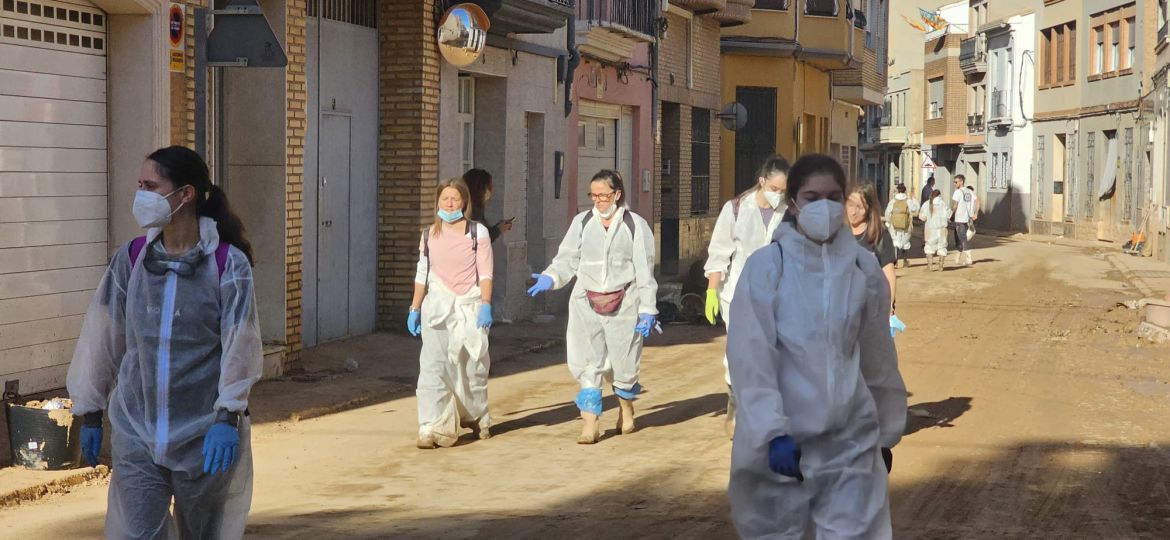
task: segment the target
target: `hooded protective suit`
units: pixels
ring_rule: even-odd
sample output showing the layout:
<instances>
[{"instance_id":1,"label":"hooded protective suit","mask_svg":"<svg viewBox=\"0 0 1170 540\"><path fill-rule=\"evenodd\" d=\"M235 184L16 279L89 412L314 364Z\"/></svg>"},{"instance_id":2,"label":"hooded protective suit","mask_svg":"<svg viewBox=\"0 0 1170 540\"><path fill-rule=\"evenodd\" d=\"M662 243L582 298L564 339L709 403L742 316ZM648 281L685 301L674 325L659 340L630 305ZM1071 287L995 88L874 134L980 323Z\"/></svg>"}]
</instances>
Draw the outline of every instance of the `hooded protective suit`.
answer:
<instances>
[{"instance_id":1,"label":"hooded protective suit","mask_svg":"<svg viewBox=\"0 0 1170 540\"><path fill-rule=\"evenodd\" d=\"M762 215L763 211L756 202L757 190L753 190L736 200L730 201L724 205L714 227L708 251L708 259L704 267L705 278L716 271L724 275L719 291L720 309L726 325L730 313L729 308L739 278L748 256L758 249L768 244L786 209L786 205L782 204L776 208L769 222L765 224ZM726 382L730 384L730 375L725 371ZM727 359L724 355L724 364L726 370Z\"/></svg>"},{"instance_id":2,"label":"hooded protective suit","mask_svg":"<svg viewBox=\"0 0 1170 540\"><path fill-rule=\"evenodd\" d=\"M203 472L202 442L220 409L243 414L247 408L250 388L262 375L262 346L250 264L244 253L232 246L221 276L214 255L220 239L213 219L199 218L200 242L181 259L195 262L188 277L169 270L159 274L146 270L151 261L167 257L156 229L150 229L138 262L131 266L128 245L117 250L89 308L66 380L76 415L105 410L113 428L112 445L113 469L105 531L109 538L162 538L175 527L183 538L242 538L251 497L252 468L248 420L241 415L239 460L228 472L210 476ZM175 504L174 519L169 515L171 496Z\"/></svg>"},{"instance_id":3,"label":"hooded protective suit","mask_svg":"<svg viewBox=\"0 0 1170 540\"><path fill-rule=\"evenodd\" d=\"M888 204L884 214L884 219L887 224L895 248L902 250L909 250L911 247L912 229L900 230L894 228L892 218L896 202L903 201L907 204L907 209L911 218L917 214L919 210L919 202L909 198L907 194L898 192Z\"/></svg>"},{"instance_id":4,"label":"hooded protective suit","mask_svg":"<svg viewBox=\"0 0 1170 540\"><path fill-rule=\"evenodd\" d=\"M946 200L940 196L929 201L921 207L919 217L925 222L924 231L924 252L929 257L935 255L945 258L947 254L947 228L950 215L950 209Z\"/></svg>"},{"instance_id":5,"label":"hooded protective suit","mask_svg":"<svg viewBox=\"0 0 1170 540\"><path fill-rule=\"evenodd\" d=\"M657 285L653 272L655 245L651 226L639 215L630 212L635 230L631 231L622 213L629 211L623 206L613 215L608 230L602 224L602 219L596 214L583 225L586 214L596 210L591 209L574 217L553 261L543 273L553 279L553 289L559 289L576 279L570 298L567 334L567 358L570 371L583 390L600 389L605 379L612 379L615 390L626 399L632 399L639 391L640 360L643 338L634 331L640 314L656 315ZM586 292L610 292L625 289L625 298L616 314L600 315L593 310L587 297ZM599 402L590 401L587 412L601 414Z\"/></svg>"},{"instance_id":6,"label":"hooded protective suit","mask_svg":"<svg viewBox=\"0 0 1170 540\"><path fill-rule=\"evenodd\" d=\"M832 240L820 246L799 232L789 218L776 230L773 243L750 256L744 268L732 306L727 352L732 380L739 401L729 491L733 522L742 538L802 538L807 528L814 524L820 538L891 538L886 473L879 449L893 447L900 439L905 425L906 395L890 333L888 284L874 257L854 241L841 221ZM791 436L802 449L800 466L804 482L776 474L769 467L769 442L783 435Z\"/></svg>"}]
</instances>

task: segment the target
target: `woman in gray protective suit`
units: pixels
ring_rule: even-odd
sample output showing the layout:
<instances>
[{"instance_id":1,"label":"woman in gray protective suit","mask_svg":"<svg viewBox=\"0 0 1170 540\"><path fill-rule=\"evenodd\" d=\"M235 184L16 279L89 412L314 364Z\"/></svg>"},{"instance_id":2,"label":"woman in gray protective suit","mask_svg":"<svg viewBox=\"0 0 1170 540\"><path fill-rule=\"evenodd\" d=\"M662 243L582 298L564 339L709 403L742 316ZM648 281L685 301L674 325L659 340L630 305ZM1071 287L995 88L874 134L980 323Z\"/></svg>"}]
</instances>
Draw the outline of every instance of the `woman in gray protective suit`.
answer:
<instances>
[{"instance_id":1,"label":"woman in gray protective suit","mask_svg":"<svg viewBox=\"0 0 1170 540\"><path fill-rule=\"evenodd\" d=\"M81 439L84 458L95 466L101 446L103 413L107 411L112 428L112 474L105 530L107 538L242 538L251 497L252 468L247 407L251 387L262 375L262 347L251 272L251 247L244 238L241 221L229 209L224 191L211 184L207 166L194 151L176 146L158 150L149 156L141 168L133 210L135 219L148 233L116 250L87 314L66 381L76 414L85 416Z\"/></svg>"}]
</instances>

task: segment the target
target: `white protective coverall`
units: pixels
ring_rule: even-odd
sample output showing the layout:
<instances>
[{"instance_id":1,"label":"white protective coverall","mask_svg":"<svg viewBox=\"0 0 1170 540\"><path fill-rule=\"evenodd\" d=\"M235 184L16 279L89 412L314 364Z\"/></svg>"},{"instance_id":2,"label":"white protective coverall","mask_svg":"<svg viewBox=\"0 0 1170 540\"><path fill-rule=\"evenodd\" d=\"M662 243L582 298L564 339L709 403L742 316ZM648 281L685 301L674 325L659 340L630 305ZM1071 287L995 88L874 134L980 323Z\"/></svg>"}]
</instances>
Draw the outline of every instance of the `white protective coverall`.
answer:
<instances>
[{"instance_id":1,"label":"white protective coverall","mask_svg":"<svg viewBox=\"0 0 1170 540\"><path fill-rule=\"evenodd\" d=\"M742 538L801 539L811 524L820 538L891 538L887 493L887 474L879 449L894 447L904 432L907 398L889 328L889 284L871 253L854 241L843 222L831 242L819 246L801 233L787 220L775 232L774 243L750 256L740 280L732 308L727 352L734 387L739 401L729 489L733 523ZM803 482L772 472L769 466L769 441L788 434L800 445Z\"/></svg>"},{"instance_id":2,"label":"white protective coverall","mask_svg":"<svg viewBox=\"0 0 1170 540\"><path fill-rule=\"evenodd\" d=\"M888 204L884 214L884 220L888 224L887 228L892 238L894 247L901 250L907 250L911 249L912 229L900 230L894 228L892 219L895 203L898 201L905 201L907 205L910 220L919 212L919 202L909 198L907 194L903 193L897 193L894 198Z\"/></svg>"},{"instance_id":3,"label":"white protective coverall","mask_svg":"<svg viewBox=\"0 0 1170 540\"><path fill-rule=\"evenodd\" d=\"M639 369L643 338L634 331L640 314L656 315L657 285L653 272L655 245L652 227L638 214L630 212L635 231L630 231L623 214L630 211L622 206L613 214L608 230L602 224L602 220L596 213L582 226L586 215L597 210L590 209L575 216L558 249L557 255L543 273L553 279L553 289L560 289L576 278L569 302L569 317L567 329L567 358L570 371L583 389L600 389L606 379L612 380L615 392L630 400L640 391ZM618 312L610 315L600 315L593 310L585 292L610 292L624 289L626 293ZM600 415L600 403L586 412Z\"/></svg>"},{"instance_id":4,"label":"white protective coverall","mask_svg":"<svg viewBox=\"0 0 1170 540\"><path fill-rule=\"evenodd\" d=\"M782 204L775 209L771 220L766 225L763 221L762 210L756 201L757 190L751 190L737 199L727 202L723 207L717 219L708 250L708 258L704 268L705 278L716 272L722 273L723 279L719 289L720 310L726 326L730 315L729 307L740 275L749 255L758 249L770 243L773 234L786 210L786 205ZM727 358L724 354L725 380L730 385L730 374L726 370Z\"/></svg>"},{"instance_id":5,"label":"white protective coverall","mask_svg":"<svg viewBox=\"0 0 1170 540\"><path fill-rule=\"evenodd\" d=\"M147 270L146 258L166 255L157 229L150 229L138 261L131 267L128 244L117 249L89 308L66 379L75 415L105 410L113 429L111 440L113 467L105 529L107 538L203 538L242 539L252 493L252 464L249 421L242 413L247 409L250 388L262 376L262 345L250 263L243 252L232 246L221 277L215 258L219 237L214 220L199 218L200 242L182 258L199 261L192 275L185 277L169 270L159 275ZM203 472L202 444L218 410L240 412L238 460L228 472L210 475ZM174 516L169 515L173 496Z\"/></svg>"},{"instance_id":6,"label":"white protective coverall","mask_svg":"<svg viewBox=\"0 0 1170 540\"><path fill-rule=\"evenodd\" d=\"M922 206L919 216L925 223L924 230L924 236L925 242L924 251L927 257L936 255L944 259L947 254L947 228L950 215L950 208L947 201L941 197L937 197Z\"/></svg>"},{"instance_id":7,"label":"white protective coverall","mask_svg":"<svg viewBox=\"0 0 1170 540\"><path fill-rule=\"evenodd\" d=\"M479 328L477 322L482 293L478 283L460 296L445 286L433 271L429 272L429 260L422 254L417 267L416 282L427 286L427 293L420 308L423 343L420 358L420 374L416 391L420 438L430 433L438 446L451 447L458 439L460 426L490 428L491 420L488 404L488 379L490 368L488 328ZM485 226L476 223L478 239L489 239L489 233ZM478 249L491 249L490 242Z\"/></svg>"}]
</instances>

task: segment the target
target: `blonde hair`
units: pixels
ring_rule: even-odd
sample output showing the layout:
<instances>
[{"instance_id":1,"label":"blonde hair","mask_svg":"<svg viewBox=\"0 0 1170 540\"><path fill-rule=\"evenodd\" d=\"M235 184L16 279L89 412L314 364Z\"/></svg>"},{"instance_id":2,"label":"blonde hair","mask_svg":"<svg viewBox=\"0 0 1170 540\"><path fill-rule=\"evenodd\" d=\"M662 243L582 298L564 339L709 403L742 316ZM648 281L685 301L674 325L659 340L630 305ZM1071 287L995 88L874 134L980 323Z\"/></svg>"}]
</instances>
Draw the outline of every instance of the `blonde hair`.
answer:
<instances>
[{"instance_id":1,"label":"blonde hair","mask_svg":"<svg viewBox=\"0 0 1170 540\"><path fill-rule=\"evenodd\" d=\"M455 188L459 193L463 202L462 210L464 215L464 219L468 221L468 226L471 227L470 218L468 215L471 202L470 197L470 191L467 184L460 178L448 178L439 182L436 188L435 195L435 216L434 223L431 229L432 236L436 237L440 236L443 220L438 217L439 203L443 192L448 188Z\"/></svg>"}]
</instances>

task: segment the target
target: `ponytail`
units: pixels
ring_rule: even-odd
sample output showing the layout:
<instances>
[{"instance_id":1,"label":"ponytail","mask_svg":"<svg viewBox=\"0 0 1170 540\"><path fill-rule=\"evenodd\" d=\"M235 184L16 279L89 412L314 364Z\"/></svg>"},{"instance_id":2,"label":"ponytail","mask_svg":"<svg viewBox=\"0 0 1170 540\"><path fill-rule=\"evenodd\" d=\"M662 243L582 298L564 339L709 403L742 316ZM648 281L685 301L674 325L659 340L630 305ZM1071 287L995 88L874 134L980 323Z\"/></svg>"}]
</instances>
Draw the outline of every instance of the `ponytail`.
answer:
<instances>
[{"instance_id":1,"label":"ponytail","mask_svg":"<svg viewBox=\"0 0 1170 540\"><path fill-rule=\"evenodd\" d=\"M170 146L155 151L146 158L157 165L162 176L169 180L178 188L189 185L196 189L196 216L207 217L216 221L220 240L236 247L244 253L250 264L255 264L251 244L246 238L242 221L231 209L225 192L218 186L212 184L207 164L197 153L188 148L180 146Z\"/></svg>"},{"instance_id":2,"label":"ponytail","mask_svg":"<svg viewBox=\"0 0 1170 540\"><path fill-rule=\"evenodd\" d=\"M216 223L221 242L226 242L241 250L247 258L250 264L254 264L252 247L245 235L245 229L241 219L232 211L225 192L219 186L211 185L206 199L202 205L197 205L197 215L213 219Z\"/></svg>"}]
</instances>

